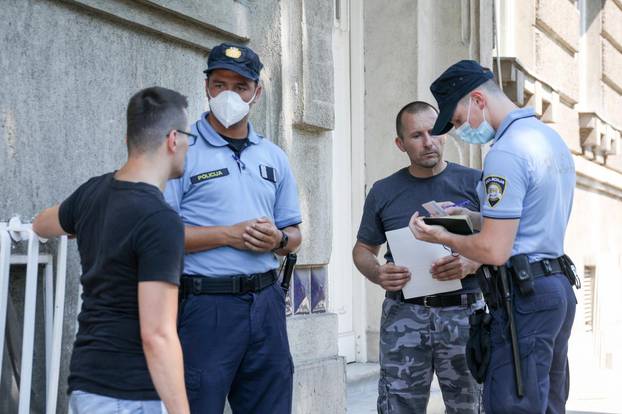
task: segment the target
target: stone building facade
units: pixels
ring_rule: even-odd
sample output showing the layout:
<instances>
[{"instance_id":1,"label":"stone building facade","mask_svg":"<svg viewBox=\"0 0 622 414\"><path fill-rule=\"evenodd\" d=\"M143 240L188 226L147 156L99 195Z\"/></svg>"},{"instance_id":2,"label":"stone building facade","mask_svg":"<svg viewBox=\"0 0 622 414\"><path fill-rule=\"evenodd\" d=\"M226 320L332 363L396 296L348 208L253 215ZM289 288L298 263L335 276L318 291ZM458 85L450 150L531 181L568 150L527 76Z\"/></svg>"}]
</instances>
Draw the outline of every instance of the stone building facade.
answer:
<instances>
[{"instance_id":1,"label":"stone building facade","mask_svg":"<svg viewBox=\"0 0 622 414\"><path fill-rule=\"evenodd\" d=\"M345 411L346 363L377 361L381 290L368 282L352 267L351 254L366 192L374 182L408 163L393 147L395 113L406 103L419 98L434 102L428 88L431 81L455 60L473 58L501 73L504 89L520 105L534 105L539 116L562 134L574 154L578 177L574 209L565 245L588 283L577 294L580 303L571 344L570 359L591 372L622 370L621 314L617 292L621 291L622 253L622 158L620 136L622 125L622 1L616 0L272 0L23 0L3 2L0 29L0 174L0 220L19 214L28 221L42 207L58 202L86 178L109 171L124 162L124 108L133 91L155 84L175 89L189 96L191 117L197 117L206 107L202 73L210 48L224 40L247 45L258 51L265 66L262 76L265 92L251 116L257 130L286 150L298 182L304 221L302 229L305 238L288 303L291 350L296 364L294 413L341 413ZM65 411L64 389L79 297L79 262L74 242L70 246L59 413ZM448 139L446 158L479 168L485 150ZM5 357L0 392L0 412L13 412L16 389ZM42 344L36 343L33 408L41 407L43 375ZM23 275L18 268L11 275L11 291L15 309L12 324L19 326Z\"/></svg>"},{"instance_id":2,"label":"stone building facade","mask_svg":"<svg viewBox=\"0 0 622 414\"><path fill-rule=\"evenodd\" d=\"M503 57L501 67L505 88L518 104L534 106L543 121L548 123L560 133L573 153L577 172L577 184L572 215L565 242L566 250L573 259L582 277L583 287L577 292L578 306L570 344L571 388L572 408L604 410L604 400L616 395L622 373L622 321L618 296L622 288L622 154L620 134L622 130L622 2L615 0L597 1L533 0L502 2L501 12L500 51Z\"/></svg>"},{"instance_id":3,"label":"stone building facade","mask_svg":"<svg viewBox=\"0 0 622 414\"><path fill-rule=\"evenodd\" d=\"M365 188L405 163L400 154L390 150L394 115L402 104L414 98L433 101L428 89L431 80L450 64L462 58L472 58L493 69L502 81L504 90L518 106L533 106L538 116L558 131L572 151L577 171L577 184L572 215L565 242L567 252L574 260L583 281L583 288L577 291L578 308L570 344L571 384L571 404L576 409L598 409L615 395L622 369L622 321L618 296L622 288L622 192L621 140L622 118L622 2L617 0L504 0L491 2L481 1L395 2L389 8L371 0L365 3L365 27L365 57L379 56L365 65L366 120L365 141ZM359 346L369 361L377 361L379 311L383 294L377 286L365 282L366 303L365 342ZM487 149L469 148L454 141L446 153L448 159L478 168Z\"/></svg>"}]
</instances>

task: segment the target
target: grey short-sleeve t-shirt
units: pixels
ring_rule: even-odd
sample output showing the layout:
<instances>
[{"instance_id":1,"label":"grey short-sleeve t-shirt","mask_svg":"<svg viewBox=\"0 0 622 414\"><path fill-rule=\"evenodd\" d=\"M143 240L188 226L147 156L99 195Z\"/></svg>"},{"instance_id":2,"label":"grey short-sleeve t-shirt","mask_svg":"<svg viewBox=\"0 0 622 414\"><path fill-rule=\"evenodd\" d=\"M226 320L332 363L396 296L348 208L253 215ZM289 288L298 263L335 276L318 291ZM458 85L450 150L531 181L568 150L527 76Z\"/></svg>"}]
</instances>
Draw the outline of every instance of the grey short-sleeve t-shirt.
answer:
<instances>
[{"instance_id":1,"label":"grey short-sleeve t-shirt","mask_svg":"<svg viewBox=\"0 0 622 414\"><path fill-rule=\"evenodd\" d=\"M475 211L479 211L479 201L476 189L478 183L481 178L481 171L449 162L446 168L438 175L427 178L418 178L411 175L408 168L404 168L374 184L366 198L363 215L357 236L358 240L369 245L383 245L386 241L385 232L408 226L411 216L417 211L424 216L428 215L422 204L432 200L439 202L448 201L465 204L466 208ZM472 291L479 290L477 280L473 275L462 280L463 291ZM393 261L389 245L385 257L388 262Z\"/></svg>"}]
</instances>

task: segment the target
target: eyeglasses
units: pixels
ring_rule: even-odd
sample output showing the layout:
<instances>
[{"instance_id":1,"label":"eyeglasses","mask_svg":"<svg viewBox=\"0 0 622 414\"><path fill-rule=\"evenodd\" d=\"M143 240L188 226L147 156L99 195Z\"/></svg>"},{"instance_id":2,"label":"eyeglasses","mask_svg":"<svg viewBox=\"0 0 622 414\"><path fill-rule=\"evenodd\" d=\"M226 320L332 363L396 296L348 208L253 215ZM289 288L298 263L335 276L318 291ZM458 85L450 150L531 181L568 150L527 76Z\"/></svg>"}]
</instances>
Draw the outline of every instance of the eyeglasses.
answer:
<instances>
[{"instance_id":1,"label":"eyeglasses","mask_svg":"<svg viewBox=\"0 0 622 414\"><path fill-rule=\"evenodd\" d=\"M198 136L194 134L190 133L187 132L182 130L176 129L175 131L177 132L185 135L189 137L188 138L189 146L193 146L196 142L198 138Z\"/></svg>"}]
</instances>

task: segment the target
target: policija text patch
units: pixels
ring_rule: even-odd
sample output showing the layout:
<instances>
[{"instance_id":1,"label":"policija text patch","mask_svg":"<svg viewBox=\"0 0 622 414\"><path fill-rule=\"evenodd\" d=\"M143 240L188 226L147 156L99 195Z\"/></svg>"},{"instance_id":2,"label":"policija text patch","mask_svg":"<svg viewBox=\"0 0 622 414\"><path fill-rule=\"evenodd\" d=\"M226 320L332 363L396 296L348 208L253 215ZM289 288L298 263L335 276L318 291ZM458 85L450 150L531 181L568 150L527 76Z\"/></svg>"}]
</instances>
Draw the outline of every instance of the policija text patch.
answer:
<instances>
[{"instance_id":1,"label":"policija text patch","mask_svg":"<svg viewBox=\"0 0 622 414\"><path fill-rule=\"evenodd\" d=\"M484 177L484 183L486 191L486 197L491 208L496 206L501 200L504 194L506 187L506 178L499 176L492 175Z\"/></svg>"},{"instance_id":2,"label":"policija text patch","mask_svg":"<svg viewBox=\"0 0 622 414\"><path fill-rule=\"evenodd\" d=\"M229 172L227 168L222 168L222 169L206 172L190 177L191 184L196 184L205 181L229 175Z\"/></svg>"}]
</instances>

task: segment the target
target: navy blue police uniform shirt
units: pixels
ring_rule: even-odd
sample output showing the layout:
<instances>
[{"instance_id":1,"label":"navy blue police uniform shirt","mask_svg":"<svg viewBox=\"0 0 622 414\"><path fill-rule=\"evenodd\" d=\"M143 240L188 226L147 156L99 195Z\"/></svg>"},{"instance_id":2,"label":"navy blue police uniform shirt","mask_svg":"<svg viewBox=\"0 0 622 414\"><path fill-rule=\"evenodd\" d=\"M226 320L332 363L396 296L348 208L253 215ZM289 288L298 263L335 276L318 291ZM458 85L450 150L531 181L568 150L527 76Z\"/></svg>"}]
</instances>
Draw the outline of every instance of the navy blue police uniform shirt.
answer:
<instances>
[{"instance_id":1,"label":"navy blue police uniform shirt","mask_svg":"<svg viewBox=\"0 0 622 414\"><path fill-rule=\"evenodd\" d=\"M83 289L81 310L78 318L79 324L70 364L69 392L78 390L121 399L140 400L159 400L148 370L140 336L138 304L138 282L157 281L178 285L183 264L184 232L181 220L165 201L159 189L149 184L119 181L110 173L88 180L61 204L59 212L60 224L67 233L76 235L83 273L81 279Z\"/></svg>"},{"instance_id":2,"label":"navy blue police uniform shirt","mask_svg":"<svg viewBox=\"0 0 622 414\"><path fill-rule=\"evenodd\" d=\"M475 211L479 211L479 200L476 189L481 177L481 171L447 161L447 166L440 174L427 178L419 178L411 175L408 168L404 168L374 184L366 198L361 222L357 236L358 240L369 245L381 245L387 242L385 232L408 226L411 217L417 211L424 216L429 216L428 212L421 205L431 200L442 201L450 201L456 204L466 202L465 208ZM477 279L473 274L461 280L463 289L448 294L480 291ZM389 262L394 262L388 245L385 259Z\"/></svg>"}]
</instances>

